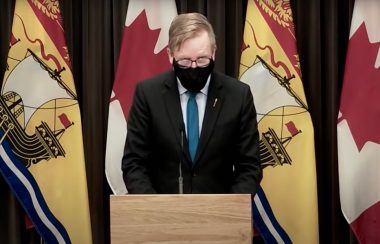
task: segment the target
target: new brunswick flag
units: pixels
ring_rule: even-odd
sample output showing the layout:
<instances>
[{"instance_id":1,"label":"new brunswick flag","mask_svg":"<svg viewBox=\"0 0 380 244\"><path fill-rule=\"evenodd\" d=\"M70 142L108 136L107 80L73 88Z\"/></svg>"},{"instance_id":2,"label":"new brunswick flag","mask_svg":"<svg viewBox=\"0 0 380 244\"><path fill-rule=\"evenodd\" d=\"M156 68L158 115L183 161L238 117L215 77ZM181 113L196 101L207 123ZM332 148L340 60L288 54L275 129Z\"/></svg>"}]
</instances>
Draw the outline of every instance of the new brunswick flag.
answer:
<instances>
[{"instance_id":1,"label":"new brunswick flag","mask_svg":"<svg viewBox=\"0 0 380 244\"><path fill-rule=\"evenodd\" d=\"M240 80L250 85L254 97L260 134L260 156L264 175L260 191L254 196L253 219L256 228L267 243L318 243L318 217L316 177L313 127L303 88L296 44L291 7L289 1L272 1L250 0L248 2L240 66Z\"/></svg>"},{"instance_id":2,"label":"new brunswick flag","mask_svg":"<svg viewBox=\"0 0 380 244\"><path fill-rule=\"evenodd\" d=\"M58 1L17 0L16 2L6 70L0 96L0 172L18 199L45 243L92 243L85 166L83 148L80 112L67 48L65 41L61 16Z\"/></svg>"}]
</instances>

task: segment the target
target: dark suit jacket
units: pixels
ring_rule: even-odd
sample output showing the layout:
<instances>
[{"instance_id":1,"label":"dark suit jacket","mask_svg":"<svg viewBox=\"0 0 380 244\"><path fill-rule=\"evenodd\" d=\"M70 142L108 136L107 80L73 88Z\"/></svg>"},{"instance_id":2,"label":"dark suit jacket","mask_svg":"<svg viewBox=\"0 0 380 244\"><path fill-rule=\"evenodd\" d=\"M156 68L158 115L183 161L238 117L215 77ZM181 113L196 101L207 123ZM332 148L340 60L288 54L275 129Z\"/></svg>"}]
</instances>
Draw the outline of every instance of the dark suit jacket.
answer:
<instances>
[{"instance_id":1,"label":"dark suit jacket","mask_svg":"<svg viewBox=\"0 0 380 244\"><path fill-rule=\"evenodd\" d=\"M255 193L263 174L259 162L259 136L257 127L256 114L252 94L248 85L237 80L214 71L211 77L203 123L194 165L192 166L187 145L186 134L181 149L181 136L184 125L176 78L173 71L169 71L153 78L140 82L136 87L133 103L128 117L128 129L124 156L122 162L123 177L129 193L178 193L178 188L179 165L181 165L183 177L184 193Z\"/></svg>"}]
</instances>

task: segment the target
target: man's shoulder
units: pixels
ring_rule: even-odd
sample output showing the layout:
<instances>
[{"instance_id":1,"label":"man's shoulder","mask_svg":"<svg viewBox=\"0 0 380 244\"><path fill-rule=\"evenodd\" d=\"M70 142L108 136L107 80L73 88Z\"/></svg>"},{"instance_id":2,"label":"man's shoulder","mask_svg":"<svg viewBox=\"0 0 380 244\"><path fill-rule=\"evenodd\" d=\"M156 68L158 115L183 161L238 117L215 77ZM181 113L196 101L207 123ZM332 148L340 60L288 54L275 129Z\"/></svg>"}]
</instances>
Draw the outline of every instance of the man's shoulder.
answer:
<instances>
[{"instance_id":1,"label":"man's shoulder","mask_svg":"<svg viewBox=\"0 0 380 244\"><path fill-rule=\"evenodd\" d=\"M245 89L249 88L249 85L233 77L217 71L215 71L214 74L215 80L219 81L222 85L228 87L232 89Z\"/></svg>"},{"instance_id":2,"label":"man's shoulder","mask_svg":"<svg viewBox=\"0 0 380 244\"><path fill-rule=\"evenodd\" d=\"M172 69L168 70L167 70L158 74L153 75L145 79L140 81L139 83L144 84L142 85L147 85L160 84L165 81L172 78L173 77L173 73Z\"/></svg>"}]
</instances>

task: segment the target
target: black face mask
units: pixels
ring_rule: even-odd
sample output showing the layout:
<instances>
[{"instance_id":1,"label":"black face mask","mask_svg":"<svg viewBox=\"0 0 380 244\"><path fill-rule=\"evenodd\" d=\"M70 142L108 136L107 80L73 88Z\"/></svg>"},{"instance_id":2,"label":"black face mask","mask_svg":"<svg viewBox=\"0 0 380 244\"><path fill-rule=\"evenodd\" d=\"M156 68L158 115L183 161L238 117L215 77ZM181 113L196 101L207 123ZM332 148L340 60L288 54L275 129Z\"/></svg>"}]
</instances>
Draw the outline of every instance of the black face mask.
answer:
<instances>
[{"instance_id":1,"label":"black face mask","mask_svg":"<svg viewBox=\"0 0 380 244\"><path fill-rule=\"evenodd\" d=\"M204 87L206 83L209 76L213 70L214 68L214 62L211 58L209 65L204 67L188 68L184 69L179 66L175 59L173 61L174 72L179 79L183 87L187 89L188 91L197 93L198 92Z\"/></svg>"}]
</instances>

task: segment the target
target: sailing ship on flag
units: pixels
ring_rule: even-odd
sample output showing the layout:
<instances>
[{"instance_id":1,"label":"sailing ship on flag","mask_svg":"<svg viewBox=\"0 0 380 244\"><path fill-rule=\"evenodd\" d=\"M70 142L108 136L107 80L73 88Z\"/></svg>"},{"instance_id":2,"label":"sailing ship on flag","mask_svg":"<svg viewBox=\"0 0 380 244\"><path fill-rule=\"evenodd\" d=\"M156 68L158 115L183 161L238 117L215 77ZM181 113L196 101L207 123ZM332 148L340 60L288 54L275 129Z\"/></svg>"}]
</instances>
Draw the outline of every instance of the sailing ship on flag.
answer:
<instances>
[{"instance_id":1,"label":"sailing ship on flag","mask_svg":"<svg viewBox=\"0 0 380 244\"><path fill-rule=\"evenodd\" d=\"M257 116L258 122L265 121L267 118L273 121L273 118L280 118L280 129L277 122L275 126L269 127L261 134L260 145L260 155L263 169L268 166L281 166L285 164L291 164L292 160L286 148L294 137L303 132L296 128L295 122L288 119L293 115L301 113L307 113L307 106L296 92L291 86L291 80L296 76L292 75L289 76L281 75L262 58L257 55L255 60L251 66L247 68L240 78L240 80L250 85L253 96L256 102Z\"/></svg>"},{"instance_id":2,"label":"sailing ship on flag","mask_svg":"<svg viewBox=\"0 0 380 244\"><path fill-rule=\"evenodd\" d=\"M51 68L31 50L28 48L25 57L11 70L9 75L5 80L0 98L1 109L0 110L0 123L3 134L0 139L1 143L6 137L9 140L12 150L27 167L43 160L65 156L65 151L59 139L63 134L73 123L69 122L62 123L58 113L60 106L57 101L59 99L66 99L73 100L71 104L77 104L75 93L64 83L61 77L61 73L65 71L64 69L59 70ZM29 122L38 109L42 109L49 112L54 118L49 122L45 121L41 121L39 125L36 125L32 133L27 133L26 128ZM32 91L42 91L40 94L32 96L30 95ZM33 78L28 77L33 71ZM69 106L66 101L64 107ZM65 120L68 121L67 115Z\"/></svg>"}]
</instances>

